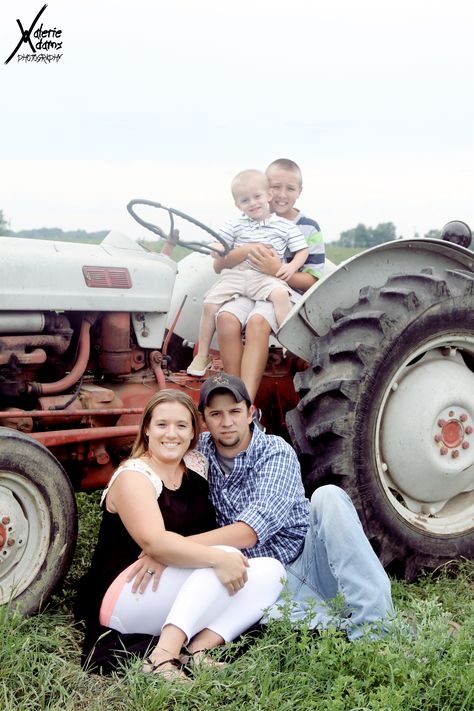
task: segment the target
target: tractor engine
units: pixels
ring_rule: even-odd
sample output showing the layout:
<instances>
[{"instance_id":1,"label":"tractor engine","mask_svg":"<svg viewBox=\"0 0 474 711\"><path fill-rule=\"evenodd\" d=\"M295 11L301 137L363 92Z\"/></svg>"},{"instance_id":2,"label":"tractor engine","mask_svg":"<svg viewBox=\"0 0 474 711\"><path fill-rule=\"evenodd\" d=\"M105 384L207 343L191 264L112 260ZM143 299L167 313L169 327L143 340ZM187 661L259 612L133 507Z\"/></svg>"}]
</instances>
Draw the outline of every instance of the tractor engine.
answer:
<instances>
[{"instance_id":1,"label":"tractor engine","mask_svg":"<svg viewBox=\"0 0 474 711\"><path fill-rule=\"evenodd\" d=\"M100 245L74 244L12 238L1 239L0 275L3 307L0 311L0 425L25 433L50 449L66 470L76 488L94 488L106 482L117 462L126 455L133 440L142 409L154 390L167 386L161 365L168 316L176 272L176 263L168 257L146 251L133 241L118 233L110 233Z\"/></svg>"},{"instance_id":2,"label":"tractor engine","mask_svg":"<svg viewBox=\"0 0 474 711\"><path fill-rule=\"evenodd\" d=\"M106 481L112 468L126 454L139 420L141 409L155 389L165 386L160 351L140 348L132 332L130 313L75 313L33 312L29 314L4 313L0 318L0 426L9 427L28 434L49 447L68 472L77 488L97 487Z\"/></svg>"},{"instance_id":3,"label":"tractor engine","mask_svg":"<svg viewBox=\"0 0 474 711\"><path fill-rule=\"evenodd\" d=\"M69 319L62 314L34 312L27 313L3 312L0 316L0 397L3 403L28 407L28 402L34 399L34 391L30 383L38 380L46 382L59 379L64 375L66 365L64 356L71 344L73 332Z\"/></svg>"}]
</instances>

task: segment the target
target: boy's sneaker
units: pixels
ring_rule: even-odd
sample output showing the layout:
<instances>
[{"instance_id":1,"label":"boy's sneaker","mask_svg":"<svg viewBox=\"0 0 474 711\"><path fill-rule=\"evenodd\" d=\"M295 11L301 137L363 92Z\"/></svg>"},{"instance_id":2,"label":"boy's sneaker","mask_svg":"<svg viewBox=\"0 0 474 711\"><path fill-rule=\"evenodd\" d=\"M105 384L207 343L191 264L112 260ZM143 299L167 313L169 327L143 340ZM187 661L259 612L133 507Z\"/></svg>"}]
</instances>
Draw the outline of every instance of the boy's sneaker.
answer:
<instances>
[{"instance_id":1,"label":"boy's sneaker","mask_svg":"<svg viewBox=\"0 0 474 711\"><path fill-rule=\"evenodd\" d=\"M187 369L187 374L198 377L203 376L206 372L212 365L212 360L210 356L206 356L196 355L191 363Z\"/></svg>"}]
</instances>

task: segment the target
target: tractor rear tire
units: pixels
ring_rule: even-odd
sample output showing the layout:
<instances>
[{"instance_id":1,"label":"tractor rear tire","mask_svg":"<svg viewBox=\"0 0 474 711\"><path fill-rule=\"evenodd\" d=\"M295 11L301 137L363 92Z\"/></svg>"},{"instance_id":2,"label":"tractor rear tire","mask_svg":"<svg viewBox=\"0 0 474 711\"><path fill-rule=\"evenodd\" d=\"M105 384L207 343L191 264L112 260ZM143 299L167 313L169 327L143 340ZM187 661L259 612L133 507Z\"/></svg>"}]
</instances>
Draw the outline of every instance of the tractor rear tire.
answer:
<instances>
[{"instance_id":1,"label":"tractor rear tire","mask_svg":"<svg viewBox=\"0 0 474 711\"><path fill-rule=\"evenodd\" d=\"M0 604L8 603L26 615L35 613L43 606L68 570L74 552L77 535L77 512L75 498L69 479L58 461L45 447L30 437L15 430L0 427Z\"/></svg>"},{"instance_id":2,"label":"tractor rear tire","mask_svg":"<svg viewBox=\"0 0 474 711\"><path fill-rule=\"evenodd\" d=\"M412 581L423 569L431 569L453 559L474 558L474 274L462 271L426 269L419 273L392 276L382 288L363 287L356 305L333 313L334 324L326 335L313 341L311 367L295 376L295 386L301 401L287 416L288 429L300 458L307 495L324 483L336 483L352 497L372 546L387 569Z\"/></svg>"}]
</instances>

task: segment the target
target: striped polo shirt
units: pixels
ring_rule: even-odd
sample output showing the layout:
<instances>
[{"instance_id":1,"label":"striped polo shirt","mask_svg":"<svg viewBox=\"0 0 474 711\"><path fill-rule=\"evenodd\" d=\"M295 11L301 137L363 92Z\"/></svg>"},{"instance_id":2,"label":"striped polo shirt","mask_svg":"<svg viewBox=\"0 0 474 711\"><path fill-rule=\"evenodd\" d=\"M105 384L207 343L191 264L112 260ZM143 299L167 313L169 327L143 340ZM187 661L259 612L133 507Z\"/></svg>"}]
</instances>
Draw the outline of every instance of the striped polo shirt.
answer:
<instances>
[{"instance_id":1,"label":"striped polo shirt","mask_svg":"<svg viewBox=\"0 0 474 711\"><path fill-rule=\"evenodd\" d=\"M287 249L293 253L309 248L307 242L302 232L293 222L272 214L260 222L253 220L245 215L227 222L218 230L219 234L226 242L231 249L237 246L250 243L259 243L271 245L283 261Z\"/></svg>"},{"instance_id":2,"label":"striped polo shirt","mask_svg":"<svg viewBox=\"0 0 474 711\"><path fill-rule=\"evenodd\" d=\"M309 254L305 263L299 270L307 272L317 279L321 278L324 270L325 254L324 238L319 225L316 221L299 212L294 221L294 223L304 235L309 249ZM290 253L294 251L290 249L286 256L288 261L292 259L294 255Z\"/></svg>"}]
</instances>

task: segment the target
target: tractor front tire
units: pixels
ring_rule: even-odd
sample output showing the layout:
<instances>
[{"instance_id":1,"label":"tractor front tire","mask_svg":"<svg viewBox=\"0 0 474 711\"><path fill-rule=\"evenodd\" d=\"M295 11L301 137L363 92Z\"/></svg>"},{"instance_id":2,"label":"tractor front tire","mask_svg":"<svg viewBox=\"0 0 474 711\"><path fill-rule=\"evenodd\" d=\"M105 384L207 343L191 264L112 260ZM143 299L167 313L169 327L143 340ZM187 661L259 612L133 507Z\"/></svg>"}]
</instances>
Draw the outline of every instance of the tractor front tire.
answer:
<instances>
[{"instance_id":1,"label":"tractor front tire","mask_svg":"<svg viewBox=\"0 0 474 711\"><path fill-rule=\"evenodd\" d=\"M60 464L46 448L30 437L14 430L0 427L0 604L8 603L26 615L35 613L43 606L68 570L74 551L77 535L77 514L75 498L69 479Z\"/></svg>"},{"instance_id":2,"label":"tractor front tire","mask_svg":"<svg viewBox=\"0 0 474 711\"><path fill-rule=\"evenodd\" d=\"M311 367L295 376L295 386L300 398L298 406L287 415L288 428L301 462L306 491L309 495L321 484L334 483L342 487L353 499L368 537L385 567L409 580L413 579L424 569L431 569L453 559L472 558L474 554L474 274L462 271L426 269L419 273L392 276L382 288L363 287L358 301L350 308L333 312L334 324L325 336L314 340Z\"/></svg>"}]
</instances>

